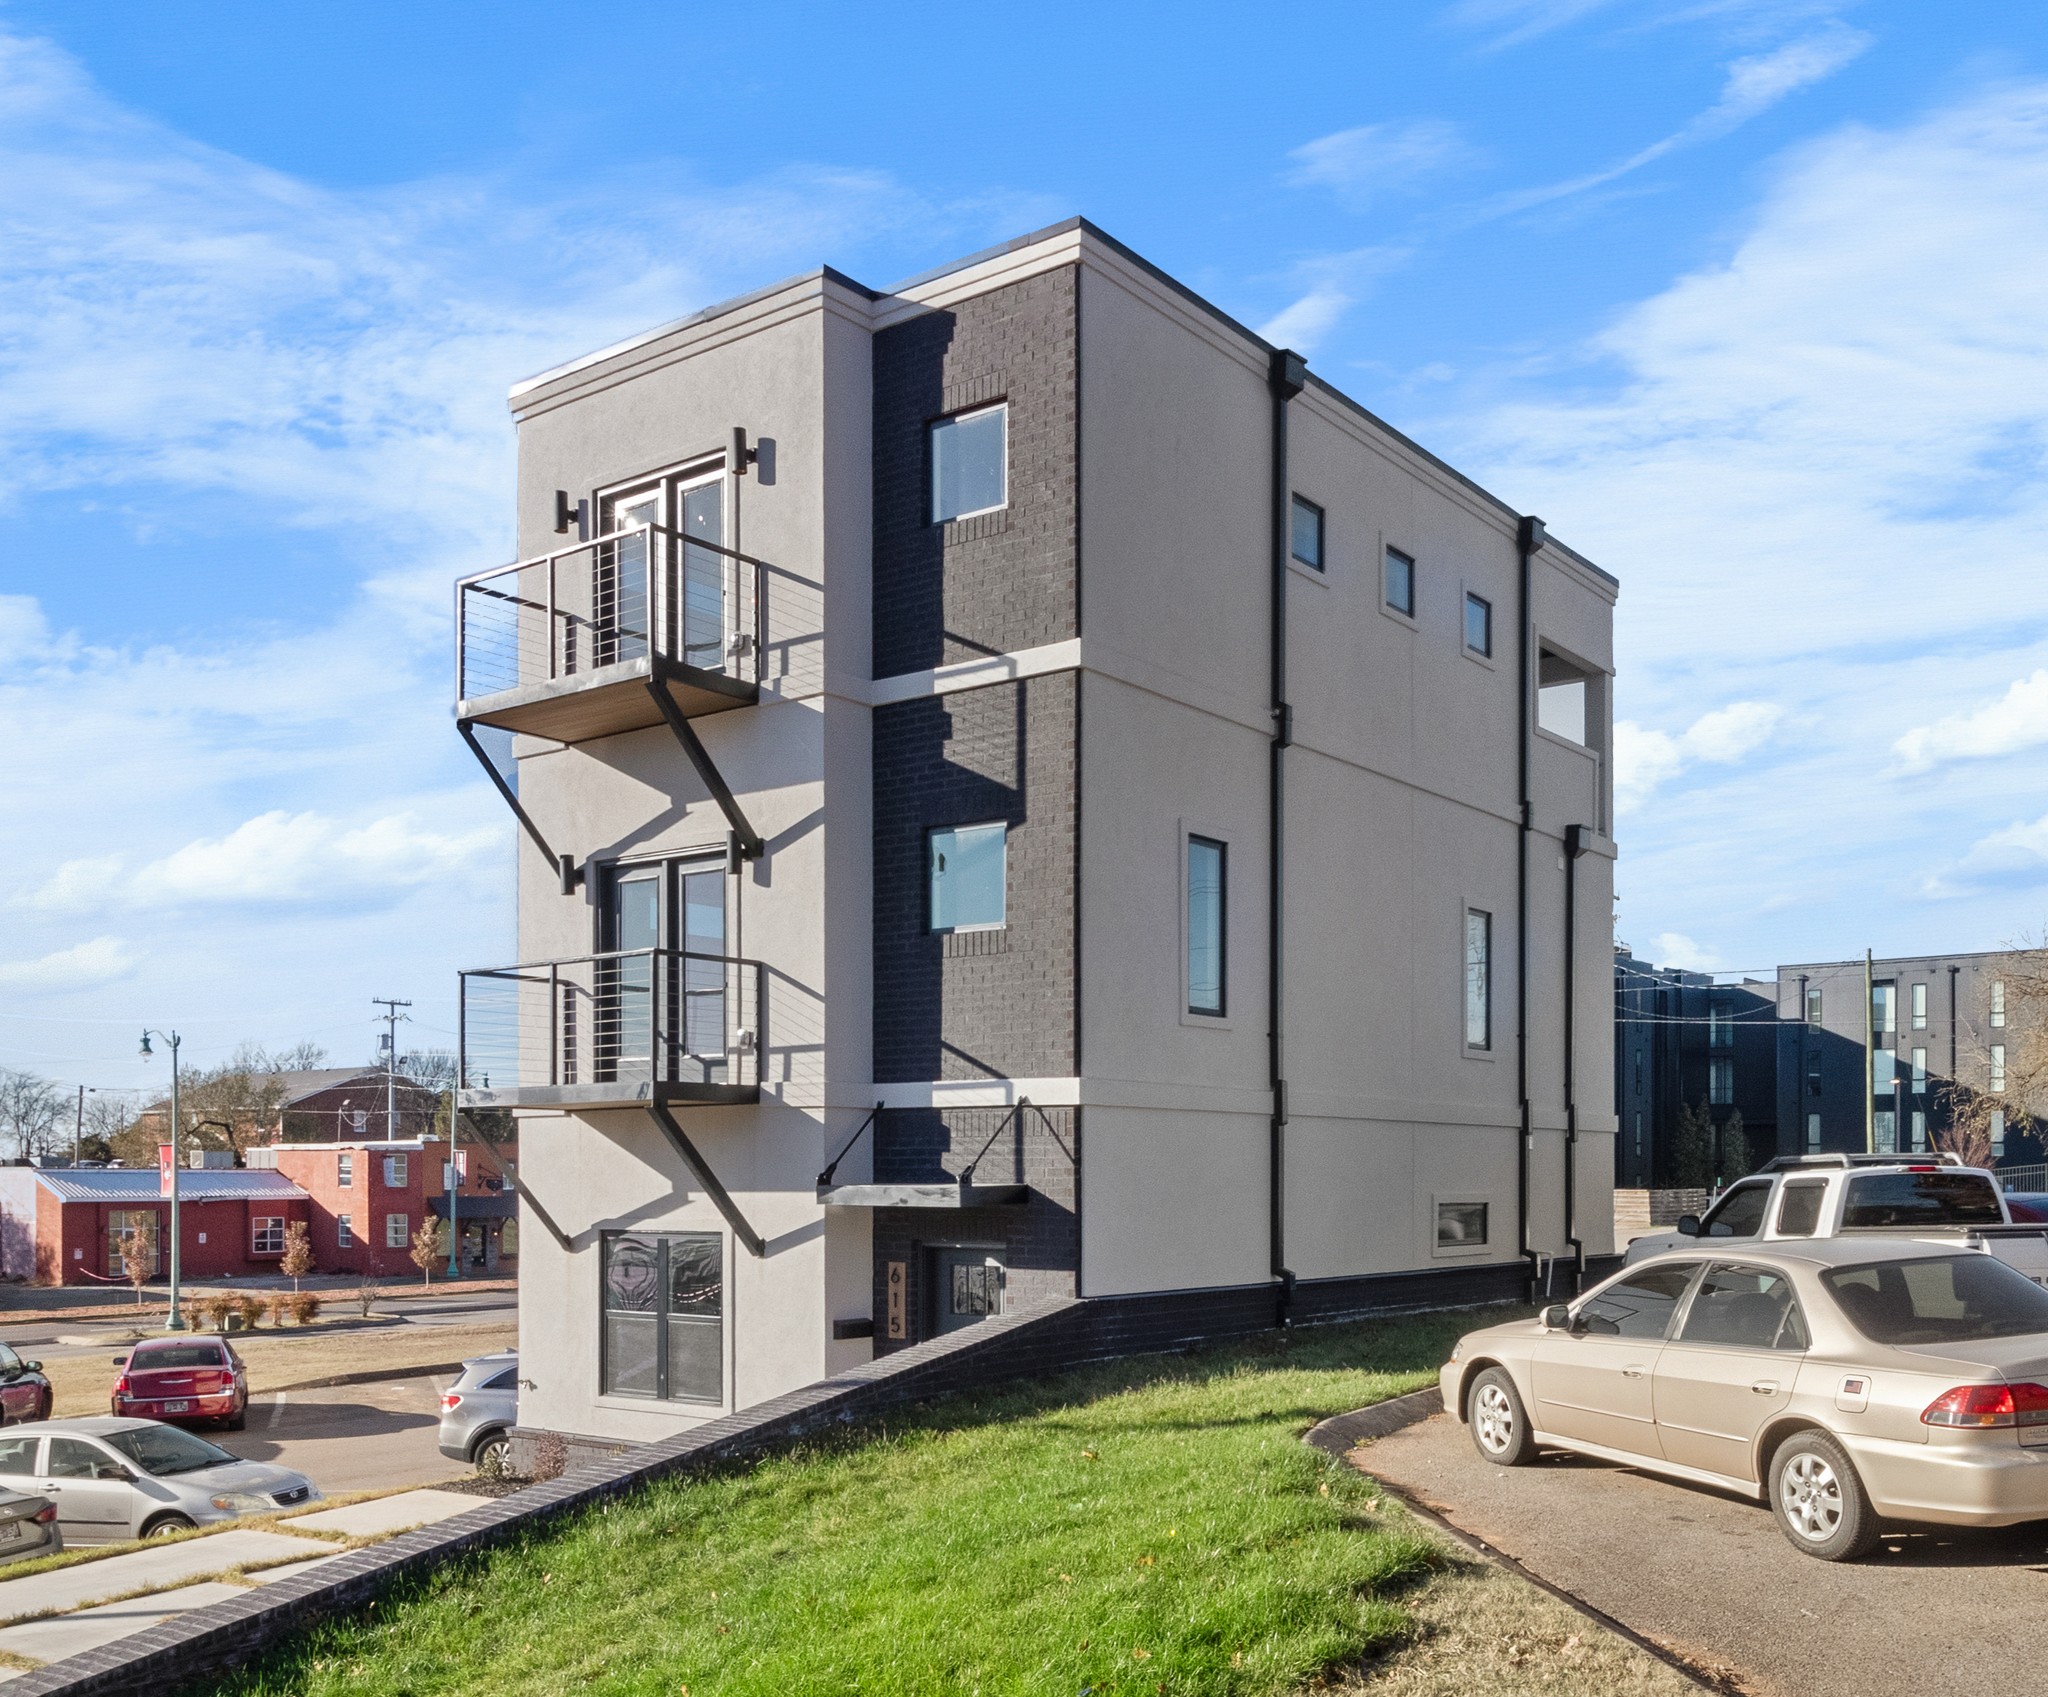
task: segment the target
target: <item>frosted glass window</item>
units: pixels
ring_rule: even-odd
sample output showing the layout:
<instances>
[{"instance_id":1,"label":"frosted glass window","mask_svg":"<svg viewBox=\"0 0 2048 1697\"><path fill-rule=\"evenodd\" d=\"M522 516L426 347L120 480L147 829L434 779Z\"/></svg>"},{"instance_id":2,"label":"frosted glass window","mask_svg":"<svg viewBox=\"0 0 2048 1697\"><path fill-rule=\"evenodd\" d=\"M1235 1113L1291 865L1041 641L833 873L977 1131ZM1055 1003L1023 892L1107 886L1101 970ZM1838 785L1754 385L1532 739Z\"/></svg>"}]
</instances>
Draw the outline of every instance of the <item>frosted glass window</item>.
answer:
<instances>
[{"instance_id":1,"label":"frosted glass window","mask_svg":"<svg viewBox=\"0 0 2048 1697\"><path fill-rule=\"evenodd\" d=\"M1226 850L1224 843L1192 835L1187 839L1186 892L1187 955L1186 960L1188 1012L1221 1016L1225 1012L1224 967L1226 892L1225 882Z\"/></svg>"},{"instance_id":2,"label":"frosted glass window","mask_svg":"<svg viewBox=\"0 0 2048 1697\"><path fill-rule=\"evenodd\" d=\"M1491 915L1483 910L1468 909L1465 916L1464 971L1464 1040L1469 1048L1490 1049L1491 1042Z\"/></svg>"},{"instance_id":3,"label":"frosted glass window","mask_svg":"<svg viewBox=\"0 0 2048 1697\"><path fill-rule=\"evenodd\" d=\"M929 836L930 926L934 933L998 928L1006 923L1006 824L996 823L936 829Z\"/></svg>"},{"instance_id":4,"label":"frosted glass window","mask_svg":"<svg viewBox=\"0 0 2048 1697\"><path fill-rule=\"evenodd\" d=\"M998 509L1007 504L1007 404L997 405L936 422L931 428L932 522L942 522Z\"/></svg>"}]
</instances>

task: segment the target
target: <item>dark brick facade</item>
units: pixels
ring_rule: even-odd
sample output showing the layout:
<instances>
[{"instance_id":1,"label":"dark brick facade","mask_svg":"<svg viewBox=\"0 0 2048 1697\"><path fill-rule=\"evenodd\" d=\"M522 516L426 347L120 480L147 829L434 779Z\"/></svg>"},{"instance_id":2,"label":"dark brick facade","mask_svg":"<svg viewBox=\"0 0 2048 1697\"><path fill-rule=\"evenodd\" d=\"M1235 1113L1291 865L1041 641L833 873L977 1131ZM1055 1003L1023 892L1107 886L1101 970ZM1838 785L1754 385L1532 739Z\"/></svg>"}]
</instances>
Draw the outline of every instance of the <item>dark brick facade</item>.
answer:
<instances>
[{"instance_id":1,"label":"dark brick facade","mask_svg":"<svg viewBox=\"0 0 2048 1697\"><path fill-rule=\"evenodd\" d=\"M875 1066L878 1082L1075 1076L1076 1072L1077 674L1063 673L885 706L873 713ZM1001 930L940 935L930 931L926 834L932 827L1007 821L1007 923Z\"/></svg>"},{"instance_id":2,"label":"dark brick facade","mask_svg":"<svg viewBox=\"0 0 2048 1697\"><path fill-rule=\"evenodd\" d=\"M884 677L1065 640L1078 634L1077 539L1078 269L1067 266L883 330L873 342L873 671ZM1009 402L1008 507L945 526L931 525L927 428L938 417L996 400Z\"/></svg>"}]
</instances>

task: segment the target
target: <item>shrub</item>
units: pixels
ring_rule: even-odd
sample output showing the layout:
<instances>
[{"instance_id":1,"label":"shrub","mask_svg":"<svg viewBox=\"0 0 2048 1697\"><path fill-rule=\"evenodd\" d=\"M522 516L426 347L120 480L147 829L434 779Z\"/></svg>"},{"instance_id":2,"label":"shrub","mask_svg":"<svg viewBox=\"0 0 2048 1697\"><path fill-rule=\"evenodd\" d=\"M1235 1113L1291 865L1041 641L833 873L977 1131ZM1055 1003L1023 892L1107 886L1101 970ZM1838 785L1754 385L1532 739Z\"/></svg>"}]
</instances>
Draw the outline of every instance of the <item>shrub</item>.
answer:
<instances>
[{"instance_id":1,"label":"shrub","mask_svg":"<svg viewBox=\"0 0 2048 1697\"><path fill-rule=\"evenodd\" d=\"M268 1316L273 1327L281 1327L286 1323L291 1311L291 1292L278 1291L269 1294L263 1301L264 1311Z\"/></svg>"},{"instance_id":2,"label":"shrub","mask_svg":"<svg viewBox=\"0 0 2048 1697\"><path fill-rule=\"evenodd\" d=\"M311 1292L293 1292L289 1300L289 1307L295 1323L302 1326L310 1323L318 1318L322 1305L319 1297Z\"/></svg>"},{"instance_id":3,"label":"shrub","mask_svg":"<svg viewBox=\"0 0 2048 1697\"><path fill-rule=\"evenodd\" d=\"M228 1299L232 1302L234 1315L245 1329L254 1329L267 1309L265 1299L253 1293L231 1293Z\"/></svg>"},{"instance_id":4,"label":"shrub","mask_svg":"<svg viewBox=\"0 0 2048 1697\"><path fill-rule=\"evenodd\" d=\"M355 1293L359 1304L361 1317L366 1320L372 1317L374 1306L379 1290L377 1282L373 1277L366 1276L362 1279Z\"/></svg>"}]
</instances>

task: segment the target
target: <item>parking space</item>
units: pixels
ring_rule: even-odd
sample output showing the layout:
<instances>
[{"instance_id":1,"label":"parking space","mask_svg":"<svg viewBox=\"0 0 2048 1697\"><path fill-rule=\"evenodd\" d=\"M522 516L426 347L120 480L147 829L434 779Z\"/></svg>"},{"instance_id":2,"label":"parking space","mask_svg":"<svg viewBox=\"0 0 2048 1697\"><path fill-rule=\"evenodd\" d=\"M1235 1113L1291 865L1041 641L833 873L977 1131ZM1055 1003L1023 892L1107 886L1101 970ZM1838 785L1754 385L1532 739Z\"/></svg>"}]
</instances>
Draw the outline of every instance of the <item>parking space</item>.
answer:
<instances>
[{"instance_id":1,"label":"parking space","mask_svg":"<svg viewBox=\"0 0 2048 1697\"><path fill-rule=\"evenodd\" d=\"M326 1495L437 1483L466 1474L469 1468L438 1453L439 1397L448 1380L419 1377L358 1385L258 1395L249 1408L247 1430L237 1433L206 1432L208 1439L246 1459L277 1463L304 1472Z\"/></svg>"},{"instance_id":2,"label":"parking space","mask_svg":"<svg viewBox=\"0 0 2048 1697\"><path fill-rule=\"evenodd\" d=\"M2041 1661L2039 1615L2048 1598L2048 1523L1993 1533L1939 1531L1888 1538L1874 1557L1860 1564L1824 1564L1791 1548L1765 1507L1581 1458L1550 1455L1528 1468L1500 1469L1477 1456L1463 1426L1441 1414L1351 1452L1353 1463L1566 1591L1702 1668L1734 1675L1743 1688L1773 1697L1864 1697L1872 1691L1930 1692L2000 1676L2031 1682Z\"/></svg>"}]
</instances>

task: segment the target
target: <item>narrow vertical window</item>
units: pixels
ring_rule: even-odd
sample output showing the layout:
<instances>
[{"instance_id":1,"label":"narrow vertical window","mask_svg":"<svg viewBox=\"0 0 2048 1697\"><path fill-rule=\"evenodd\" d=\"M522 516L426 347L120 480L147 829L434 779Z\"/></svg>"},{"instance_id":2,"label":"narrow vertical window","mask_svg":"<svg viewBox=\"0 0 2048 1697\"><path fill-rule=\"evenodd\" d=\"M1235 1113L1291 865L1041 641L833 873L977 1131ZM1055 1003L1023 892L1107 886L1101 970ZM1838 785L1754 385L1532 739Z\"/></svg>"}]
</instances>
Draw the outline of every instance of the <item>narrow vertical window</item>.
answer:
<instances>
[{"instance_id":1,"label":"narrow vertical window","mask_svg":"<svg viewBox=\"0 0 2048 1697\"><path fill-rule=\"evenodd\" d=\"M1319 572L1325 570L1324 549L1325 512L1321 507L1297 494L1292 498L1291 521L1291 550L1294 560Z\"/></svg>"},{"instance_id":2,"label":"narrow vertical window","mask_svg":"<svg viewBox=\"0 0 2048 1697\"><path fill-rule=\"evenodd\" d=\"M1725 1058L1715 1058L1709 1062L1709 1101L1711 1105L1730 1105L1733 1101L1733 1069L1732 1060Z\"/></svg>"},{"instance_id":3,"label":"narrow vertical window","mask_svg":"<svg viewBox=\"0 0 2048 1697\"><path fill-rule=\"evenodd\" d=\"M1989 1023L1994 1028L2003 1028L2006 1023L2006 987L2004 981L1994 981L1990 988L1990 1004Z\"/></svg>"},{"instance_id":4,"label":"narrow vertical window","mask_svg":"<svg viewBox=\"0 0 2048 1697\"><path fill-rule=\"evenodd\" d=\"M1479 596L1468 592L1465 599L1464 614L1464 640L1466 649L1475 654L1489 657L1493 654L1492 609L1490 602Z\"/></svg>"},{"instance_id":5,"label":"narrow vertical window","mask_svg":"<svg viewBox=\"0 0 2048 1697\"><path fill-rule=\"evenodd\" d=\"M1006 825L997 823L933 829L928 837L929 928L937 933L1000 928L1006 923Z\"/></svg>"},{"instance_id":6,"label":"narrow vertical window","mask_svg":"<svg viewBox=\"0 0 2048 1697\"><path fill-rule=\"evenodd\" d=\"M1187 1008L1190 1013L1217 1016L1225 1013L1226 846L1222 842L1190 835L1186 847L1186 962Z\"/></svg>"},{"instance_id":7,"label":"narrow vertical window","mask_svg":"<svg viewBox=\"0 0 2048 1697\"><path fill-rule=\"evenodd\" d=\"M353 1247L352 1215L344 1213L337 1216L336 1229L337 1248L344 1249Z\"/></svg>"},{"instance_id":8,"label":"narrow vertical window","mask_svg":"<svg viewBox=\"0 0 2048 1697\"><path fill-rule=\"evenodd\" d=\"M1816 1112L1809 1112L1806 1117L1806 1147L1809 1152L1817 1152L1821 1145L1821 1115Z\"/></svg>"},{"instance_id":9,"label":"narrow vertical window","mask_svg":"<svg viewBox=\"0 0 2048 1697\"><path fill-rule=\"evenodd\" d=\"M1992 1110L1989 1126L1993 1159L2002 1159L2005 1152L2005 1115L2003 1110Z\"/></svg>"},{"instance_id":10,"label":"narrow vertical window","mask_svg":"<svg viewBox=\"0 0 2048 1697\"><path fill-rule=\"evenodd\" d=\"M1729 1005L1723 1002L1716 1002L1709 1007L1709 1046L1713 1049L1727 1049L1733 1047L1733 1014Z\"/></svg>"},{"instance_id":11,"label":"narrow vertical window","mask_svg":"<svg viewBox=\"0 0 2048 1697\"><path fill-rule=\"evenodd\" d=\"M1491 1049L1492 1024L1491 993L1491 914L1483 910L1467 909L1465 915L1464 958L1464 1042L1469 1049Z\"/></svg>"},{"instance_id":12,"label":"narrow vertical window","mask_svg":"<svg viewBox=\"0 0 2048 1697\"><path fill-rule=\"evenodd\" d=\"M1911 1090L1914 1095L1925 1095L1927 1088L1927 1050L1923 1047L1915 1047L1911 1053Z\"/></svg>"},{"instance_id":13,"label":"narrow vertical window","mask_svg":"<svg viewBox=\"0 0 2048 1697\"><path fill-rule=\"evenodd\" d=\"M1873 1141L1876 1153L1897 1153L1897 1138L1896 1115L1893 1110L1876 1110L1873 1115Z\"/></svg>"},{"instance_id":14,"label":"narrow vertical window","mask_svg":"<svg viewBox=\"0 0 2048 1697\"><path fill-rule=\"evenodd\" d=\"M1007 404L998 404L937 421L930 428L931 521L940 523L1002 508L1007 504Z\"/></svg>"},{"instance_id":15,"label":"narrow vertical window","mask_svg":"<svg viewBox=\"0 0 2048 1697\"><path fill-rule=\"evenodd\" d=\"M1926 1113L1921 1110L1914 1110L1911 1114L1911 1148L1914 1153L1924 1152L1927 1148Z\"/></svg>"},{"instance_id":16,"label":"narrow vertical window","mask_svg":"<svg viewBox=\"0 0 2048 1697\"><path fill-rule=\"evenodd\" d=\"M1890 1048L1872 1047L1872 1076L1871 1085L1873 1096L1888 1097L1894 1093L1896 1085L1896 1051Z\"/></svg>"},{"instance_id":17,"label":"narrow vertical window","mask_svg":"<svg viewBox=\"0 0 2048 1697\"><path fill-rule=\"evenodd\" d=\"M1805 1003L1805 1020L1809 1025L1818 1026L1822 1024L1823 992L1819 989L1810 989L1806 992Z\"/></svg>"},{"instance_id":18,"label":"narrow vertical window","mask_svg":"<svg viewBox=\"0 0 2048 1697\"><path fill-rule=\"evenodd\" d=\"M337 1164L337 1188L351 1188L353 1181L353 1157L351 1152L343 1152L338 1155Z\"/></svg>"},{"instance_id":19,"label":"narrow vertical window","mask_svg":"<svg viewBox=\"0 0 2048 1697\"><path fill-rule=\"evenodd\" d=\"M1871 1023L1873 1031L1881 1034L1896 1031L1895 985L1889 982L1872 985Z\"/></svg>"},{"instance_id":20,"label":"narrow vertical window","mask_svg":"<svg viewBox=\"0 0 2048 1697\"><path fill-rule=\"evenodd\" d=\"M1415 563L1412 558L1393 548L1388 548L1385 553L1383 585L1383 597L1386 606L1408 618L1415 615Z\"/></svg>"},{"instance_id":21,"label":"narrow vertical window","mask_svg":"<svg viewBox=\"0 0 2048 1697\"><path fill-rule=\"evenodd\" d=\"M1990 1045L1989 1089L1994 1093L2002 1093L2006 1088L2005 1044L2001 1043Z\"/></svg>"},{"instance_id":22,"label":"narrow vertical window","mask_svg":"<svg viewBox=\"0 0 2048 1697\"><path fill-rule=\"evenodd\" d=\"M1928 986L1924 983L1914 983L1911 988L1911 1016L1913 1029L1926 1029L1928 1024Z\"/></svg>"}]
</instances>

